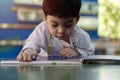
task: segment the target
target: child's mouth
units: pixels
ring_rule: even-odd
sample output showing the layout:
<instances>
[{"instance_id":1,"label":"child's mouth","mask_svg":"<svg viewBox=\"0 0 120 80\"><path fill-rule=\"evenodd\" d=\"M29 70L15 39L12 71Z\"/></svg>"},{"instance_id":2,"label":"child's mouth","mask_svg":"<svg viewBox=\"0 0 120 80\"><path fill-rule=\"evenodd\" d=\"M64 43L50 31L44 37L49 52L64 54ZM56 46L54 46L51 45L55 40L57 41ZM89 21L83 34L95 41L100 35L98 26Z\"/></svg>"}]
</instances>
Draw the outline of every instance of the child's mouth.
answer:
<instances>
[{"instance_id":1,"label":"child's mouth","mask_svg":"<svg viewBox=\"0 0 120 80\"><path fill-rule=\"evenodd\" d=\"M62 39L66 36L57 36L58 39Z\"/></svg>"}]
</instances>

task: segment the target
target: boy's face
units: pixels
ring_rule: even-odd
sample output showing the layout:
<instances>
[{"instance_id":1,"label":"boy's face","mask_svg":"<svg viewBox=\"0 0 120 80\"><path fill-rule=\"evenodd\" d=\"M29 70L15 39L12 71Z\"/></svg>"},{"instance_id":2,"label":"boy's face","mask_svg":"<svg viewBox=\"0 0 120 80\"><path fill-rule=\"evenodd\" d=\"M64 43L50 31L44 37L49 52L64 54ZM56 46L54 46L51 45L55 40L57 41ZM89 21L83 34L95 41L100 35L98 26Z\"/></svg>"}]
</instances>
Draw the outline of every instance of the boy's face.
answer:
<instances>
[{"instance_id":1,"label":"boy's face","mask_svg":"<svg viewBox=\"0 0 120 80\"><path fill-rule=\"evenodd\" d=\"M60 18L53 16L47 15L45 18L45 20L48 26L48 28L51 34L52 35L58 38L59 39L64 40L69 39L69 38L71 34L72 32L73 34L74 28L75 26L79 18L80 17L76 18L78 17L74 18Z\"/></svg>"}]
</instances>

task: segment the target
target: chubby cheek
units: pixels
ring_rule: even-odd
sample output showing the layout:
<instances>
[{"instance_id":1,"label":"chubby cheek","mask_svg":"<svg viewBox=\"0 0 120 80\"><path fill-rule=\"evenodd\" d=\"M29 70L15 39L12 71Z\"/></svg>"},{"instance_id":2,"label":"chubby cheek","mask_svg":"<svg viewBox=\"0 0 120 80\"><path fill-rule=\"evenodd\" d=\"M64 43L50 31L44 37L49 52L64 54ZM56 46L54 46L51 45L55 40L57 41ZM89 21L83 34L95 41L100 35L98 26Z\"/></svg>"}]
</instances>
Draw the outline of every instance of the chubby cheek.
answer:
<instances>
[{"instance_id":1,"label":"chubby cheek","mask_svg":"<svg viewBox=\"0 0 120 80\"><path fill-rule=\"evenodd\" d=\"M66 33L67 35L71 35L72 32L73 34L73 29L71 30L67 30Z\"/></svg>"},{"instance_id":2,"label":"chubby cheek","mask_svg":"<svg viewBox=\"0 0 120 80\"><path fill-rule=\"evenodd\" d=\"M51 35L55 36L57 34L56 30L52 29L49 29Z\"/></svg>"}]
</instances>

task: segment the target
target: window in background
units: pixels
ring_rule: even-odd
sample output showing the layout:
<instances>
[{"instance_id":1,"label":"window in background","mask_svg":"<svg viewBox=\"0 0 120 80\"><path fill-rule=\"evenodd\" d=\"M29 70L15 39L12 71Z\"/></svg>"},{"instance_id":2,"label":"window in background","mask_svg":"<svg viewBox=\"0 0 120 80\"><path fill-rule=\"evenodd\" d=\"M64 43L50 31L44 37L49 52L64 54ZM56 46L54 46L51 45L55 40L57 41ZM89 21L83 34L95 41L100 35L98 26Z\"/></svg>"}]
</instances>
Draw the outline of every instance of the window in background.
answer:
<instances>
[{"instance_id":1,"label":"window in background","mask_svg":"<svg viewBox=\"0 0 120 80\"><path fill-rule=\"evenodd\" d=\"M28 5L32 5L41 6L41 5L43 1L44 0L14 0L14 4L19 4Z\"/></svg>"},{"instance_id":2,"label":"window in background","mask_svg":"<svg viewBox=\"0 0 120 80\"><path fill-rule=\"evenodd\" d=\"M38 22L43 21L43 13L42 9L38 10L34 10L24 9L19 9L17 15L18 21L25 22Z\"/></svg>"},{"instance_id":3,"label":"window in background","mask_svg":"<svg viewBox=\"0 0 120 80\"><path fill-rule=\"evenodd\" d=\"M97 16L98 12L98 3L94 1L84 1L83 0L81 9L80 14L80 18L77 24L77 25L86 30L97 30L98 24L98 20Z\"/></svg>"}]
</instances>

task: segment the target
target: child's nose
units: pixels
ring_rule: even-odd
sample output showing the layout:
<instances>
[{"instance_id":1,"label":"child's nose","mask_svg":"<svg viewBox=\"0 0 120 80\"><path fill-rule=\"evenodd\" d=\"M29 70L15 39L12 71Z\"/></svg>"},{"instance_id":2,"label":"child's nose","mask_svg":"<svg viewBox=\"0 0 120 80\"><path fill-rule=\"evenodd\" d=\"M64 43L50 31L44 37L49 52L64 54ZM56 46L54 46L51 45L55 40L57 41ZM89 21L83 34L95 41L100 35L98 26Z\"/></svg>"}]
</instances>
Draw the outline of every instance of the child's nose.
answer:
<instances>
[{"instance_id":1,"label":"child's nose","mask_svg":"<svg viewBox=\"0 0 120 80\"><path fill-rule=\"evenodd\" d=\"M64 34L65 32L65 28L63 27L59 27L58 30L58 32Z\"/></svg>"}]
</instances>

